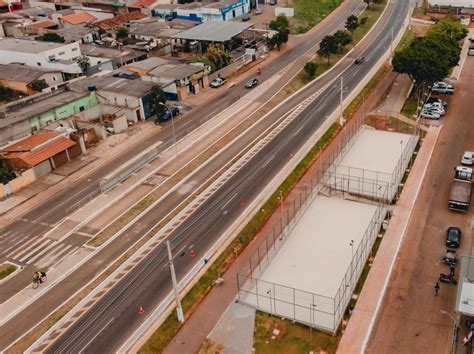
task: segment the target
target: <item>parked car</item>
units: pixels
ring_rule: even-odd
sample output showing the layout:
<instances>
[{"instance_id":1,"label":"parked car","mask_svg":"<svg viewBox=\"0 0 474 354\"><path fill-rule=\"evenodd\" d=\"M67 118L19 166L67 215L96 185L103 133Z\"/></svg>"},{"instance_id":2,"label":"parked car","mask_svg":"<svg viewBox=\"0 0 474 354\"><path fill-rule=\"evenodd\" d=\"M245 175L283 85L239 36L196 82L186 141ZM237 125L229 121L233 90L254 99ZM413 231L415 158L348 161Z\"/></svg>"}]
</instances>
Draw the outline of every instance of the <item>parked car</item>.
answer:
<instances>
[{"instance_id":1,"label":"parked car","mask_svg":"<svg viewBox=\"0 0 474 354\"><path fill-rule=\"evenodd\" d=\"M474 49L469 49L467 54L470 56L474 56Z\"/></svg>"},{"instance_id":2,"label":"parked car","mask_svg":"<svg viewBox=\"0 0 474 354\"><path fill-rule=\"evenodd\" d=\"M474 163L474 152L469 151L465 151L463 155L461 160L461 164L467 166L472 166Z\"/></svg>"},{"instance_id":3,"label":"parked car","mask_svg":"<svg viewBox=\"0 0 474 354\"><path fill-rule=\"evenodd\" d=\"M169 107L169 109L165 109L162 113L162 114L158 116L159 117L155 120L155 124L158 124L162 122L170 120L173 116L174 117L178 116L180 112L178 107ZM172 113L172 117L171 115Z\"/></svg>"},{"instance_id":4,"label":"parked car","mask_svg":"<svg viewBox=\"0 0 474 354\"><path fill-rule=\"evenodd\" d=\"M458 258L456 254L456 250L454 249L448 248L443 258L443 262L448 265L453 265L455 266L458 262Z\"/></svg>"},{"instance_id":5,"label":"parked car","mask_svg":"<svg viewBox=\"0 0 474 354\"><path fill-rule=\"evenodd\" d=\"M225 84L226 83L226 79L224 78L218 77L211 81L212 82L208 85L213 88L217 88Z\"/></svg>"},{"instance_id":6,"label":"parked car","mask_svg":"<svg viewBox=\"0 0 474 354\"><path fill-rule=\"evenodd\" d=\"M441 115L441 116L445 115L445 111L441 104L426 104L423 106L423 110L428 111L432 111Z\"/></svg>"},{"instance_id":7,"label":"parked car","mask_svg":"<svg viewBox=\"0 0 474 354\"><path fill-rule=\"evenodd\" d=\"M447 247L454 249L459 247L460 246L461 238L461 232L460 228L456 227L449 227L447 230L446 243Z\"/></svg>"},{"instance_id":8,"label":"parked car","mask_svg":"<svg viewBox=\"0 0 474 354\"><path fill-rule=\"evenodd\" d=\"M255 11L255 15L259 15L263 13L263 11L259 8L258 7Z\"/></svg>"},{"instance_id":9,"label":"parked car","mask_svg":"<svg viewBox=\"0 0 474 354\"><path fill-rule=\"evenodd\" d=\"M438 102L442 104L444 106L442 107L447 107L448 105L449 104L445 101L439 98L435 97L431 97L425 102L428 103L434 103Z\"/></svg>"},{"instance_id":10,"label":"parked car","mask_svg":"<svg viewBox=\"0 0 474 354\"><path fill-rule=\"evenodd\" d=\"M249 80L245 83L245 88L249 89L255 87L253 86L257 86L259 82L258 79L254 78Z\"/></svg>"},{"instance_id":11,"label":"parked car","mask_svg":"<svg viewBox=\"0 0 474 354\"><path fill-rule=\"evenodd\" d=\"M443 82L435 82L432 87L430 91L442 94L453 94L454 92L454 88L453 86Z\"/></svg>"},{"instance_id":12,"label":"parked car","mask_svg":"<svg viewBox=\"0 0 474 354\"><path fill-rule=\"evenodd\" d=\"M241 19L243 22L249 21L251 19L249 15L248 14L244 14Z\"/></svg>"},{"instance_id":13,"label":"parked car","mask_svg":"<svg viewBox=\"0 0 474 354\"><path fill-rule=\"evenodd\" d=\"M277 4L277 0L270 0L269 4L272 5L272 6Z\"/></svg>"},{"instance_id":14,"label":"parked car","mask_svg":"<svg viewBox=\"0 0 474 354\"><path fill-rule=\"evenodd\" d=\"M420 114L421 116L422 117L428 119L432 119L436 120L440 119L441 115L433 111L427 110L422 110Z\"/></svg>"},{"instance_id":15,"label":"parked car","mask_svg":"<svg viewBox=\"0 0 474 354\"><path fill-rule=\"evenodd\" d=\"M365 57L363 56L358 57L355 61L356 66L357 65L363 63L365 61Z\"/></svg>"}]
</instances>

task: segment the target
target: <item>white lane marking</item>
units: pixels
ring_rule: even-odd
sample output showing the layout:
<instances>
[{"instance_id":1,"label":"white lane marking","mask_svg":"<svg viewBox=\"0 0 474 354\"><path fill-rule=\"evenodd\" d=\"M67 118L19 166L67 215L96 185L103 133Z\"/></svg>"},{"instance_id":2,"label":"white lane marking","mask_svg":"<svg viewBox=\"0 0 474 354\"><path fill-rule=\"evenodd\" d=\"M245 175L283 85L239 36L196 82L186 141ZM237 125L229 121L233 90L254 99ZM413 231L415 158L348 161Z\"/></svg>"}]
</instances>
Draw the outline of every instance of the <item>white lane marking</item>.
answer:
<instances>
[{"instance_id":1,"label":"white lane marking","mask_svg":"<svg viewBox=\"0 0 474 354\"><path fill-rule=\"evenodd\" d=\"M0 238L2 238L6 237L13 232L11 231L13 230L10 230L4 233L0 234Z\"/></svg>"},{"instance_id":2,"label":"white lane marking","mask_svg":"<svg viewBox=\"0 0 474 354\"><path fill-rule=\"evenodd\" d=\"M14 248L16 247L31 235L28 234L18 239L8 247L0 252L2 254L6 254Z\"/></svg>"},{"instance_id":3,"label":"white lane marking","mask_svg":"<svg viewBox=\"0 0 474 354\"><path fill-rule=\"evenodd\" d=\"M23 262L30 257L36 252L38 252L38 247L32 247L28 250L32 250L30 252L25 255L22 255L22 258L19 259L19 262ZM38 241L43 242L43 245L48 244L51 242L54 242L50 239L41 239Z\"/></svg>"},{"instance_id":4,"label":"white lane marking","mask_svg":"<svg viewBox=\"0 0 474 354\"><path fill-rule=\"evenodd\" d=\"M263 168L268 165L275 156L275 154L273 154L262 164L261 168Z\"/></svg>"},{"instance_id":5,"label":"white lane marking","mask_svg":"<svg viewBox=\"0 0 474 354\"><path fill-rule=\"evenodd\" d=\"M26 242L20 250L16 250L7 255L7 257L13 258L17 258L22 256L22 255L30 250L30 248L35 246L42 241L43 241L43 238L37 237L33 237L30 241Z\"/></svg>"},{"instance_id":6,"label":"white lane marking","mask_svg":"<svg viewBox=\"0 0 474 354\"><path fill-rule=\"evenodd\" d=\"M298 129L297 130L293 135L293 136L297 136L301 131L301 130L305 128L304 124L303 126L302 126Z\"/></svg>"},{"instance_id":7,"label":"white lane marking","mask_svg":"<svg viewBox=\"0 0 474 354\"><path fill-rule=\"evenodd\" d=\"M230 202L239 194L235 193L222 207L221 210L225 209Z\"/></svg>"},{"instance_id":8,"label":"white lane marking","mask_svg":"<svg viewBox=\"0 0 474 354\"><path fill-rule=\"evenodd\" d=\"M115 318L111 318L97 333L97 334L92 337L91 340L88 341L85 346L83 346L79 353L83 353L84 351L107 327L113 322Z\"/></svg>"},{"instance_id":9,"label":"white lane marking","mask_svg":"<svg viewBox=\"0 0 474 354\"><path fill-rule=\"evenodd\" d=\"M51 249L52 249L51 252L52 253L63 247L63 244L54 241L38 253L26 261L27 264L31 264L36 260L38 259Z\"/></svg>"},{"instance_id":10,"label":"white lane marking","mask_svg":"<svg viewBox=\"0 0 474 354\"><path fill-rule=\"evenodd\" d=\"M55 262L59 262L59 260L64 258L67 257L78 249L77 247L73 247L72 245L66 245L66 247L62 249L59 253L47 255L47 257L41 260L36 265L39 267L43 268L47 268L54 264ZM51 272L51 268L49 271Z\"/></svg>"}]
</instances>

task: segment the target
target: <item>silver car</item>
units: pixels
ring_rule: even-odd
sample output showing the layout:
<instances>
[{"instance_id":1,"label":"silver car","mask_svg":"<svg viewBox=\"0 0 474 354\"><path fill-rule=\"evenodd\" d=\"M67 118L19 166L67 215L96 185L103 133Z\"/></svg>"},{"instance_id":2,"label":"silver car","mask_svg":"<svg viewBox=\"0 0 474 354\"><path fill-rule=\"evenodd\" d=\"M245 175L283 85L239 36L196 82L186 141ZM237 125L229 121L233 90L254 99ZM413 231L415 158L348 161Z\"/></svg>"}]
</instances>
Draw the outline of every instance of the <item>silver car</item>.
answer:
<instances>
[{"instance_id":1,"label":"silver car","mask_svg":"<svg viewBox=\"0 0 474 354\"><path fill-rule=\"evenodd\" d=\"M440 119L441 115L440 114L433 111L427 110L422 110L420 116L427 119L432 119L436 120Z\"/></svg>"}]
</instances>

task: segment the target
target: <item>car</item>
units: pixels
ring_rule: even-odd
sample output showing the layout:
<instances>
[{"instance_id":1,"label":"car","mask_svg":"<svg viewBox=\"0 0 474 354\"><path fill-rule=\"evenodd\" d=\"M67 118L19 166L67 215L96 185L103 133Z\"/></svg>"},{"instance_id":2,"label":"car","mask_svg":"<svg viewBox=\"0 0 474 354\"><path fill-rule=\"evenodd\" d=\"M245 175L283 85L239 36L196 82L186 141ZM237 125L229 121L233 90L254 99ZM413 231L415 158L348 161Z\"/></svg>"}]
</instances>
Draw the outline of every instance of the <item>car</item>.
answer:
<instances>
[{"instance_id":1,"label":"car","mask_svg":"<svg viewBox=\"0 0 474 354\"><path fill-rule=\"evenodd\" d=\"M436 120L440 119L441 115L435 112L427 110L422 110L420 114L421 116L422 117L428 119L432 119Z\"/></svg>"},{"instance_id":2,"label":"car","mask_svg":"<svg viewBox=\"0 0 474 354\"><path fill-rule=\"evenodd\" d=\"M456 249L454 249L448 248L443 258L442 259L445 264L449 265L453 265L455 266L458 262L458 258L456 254Z\"/></svg>"},{"instance_id":3,"label":"car","mask_svg":"<svg viewBox=\"0 0 474 354\"><path fill-rule=\"evenodd\" d=\"M470 56L474 56L474 49L469 49L467 55Z\"/></svg>"},{"instance_id":4,"label":"car","mask_svg":"<svg viewBox=\"0 0 474 354\"><path fill-rule=\"evenodd\" d=\"M437 113L441 115L441 116L445 115L445 111L443 107L439 104L426 104L423 106L423 110L428 111L432 111Z\"/></svg>"},{"instance_id":5,"label":"car","mask_svg":"<svg viewBox=\"0 0 474 354\"><path fill-rule=\"evenodd\" d=\"M427 103L435 103L437 102L442 104L444 106L442 107L447 107L448 105L449 104L445 101L439 98L434 97L430 97L426 102Z\"/></svg>"},{"instance_id":6,"label":"car","mask_svg":"<svg viewBox=\"0 0 474 354\"><path fill-rule=\"evenodd\" d=\"M357 65L363 63L365 61L365 57L363 56L361 56L357 58L354 63Z\"/></svg>"},{"instance_id":7,"label":"car","mask_svg":"<svg viewBox=\"0 0 474 354\"><path fill-rule=\"evenodd\" d=\"M269 4L272 6L277 4L277 0L270 0Z\"/></svg>"},{"instance_id":8,"label":"car","mask_svg":"<svg viewBox=\"0 0 474 354\"><path fill-rule=\"evenodd\" d=\"M474 152L469 151L465 151L463 155L461 160L461 164L467 166L472 166L474 163Z\"/></svg>"},{"instance_id":9,"label":"car","mask_svg":"<svg viewBox=\"0 0 474 354\"><path fill-rule=\"evenodd\" d=\"M249 80L245 82L245 88L249 89L255 87L253 86L257 86L259 82L258 79L254 78Z\"/></svg>"},{"instance_id":10,"label":"car","mask_svg":"<svg viewBox=\"0 0 474 354\"><path fill-rule=\"evenodd\" d=\"M243 22L249 21L251 18L248 14L244 14L241 19Z\"/></svg>"},{"instance_id":11,"label":"car","mask_svg":"<svg viewBox=\"0 0 474 354\"><path fill-rule=\"evenodd\" d=\"M174 117L178 116L180 112L178 107L169 107L169 109L165 109L158 117L155 121L155 124L158 124L162 122L170 120L173 116ZM172 117L171 115L172 113Z\"/></svg>"},{"instance_id":12,"label":"car","mask_svg":"<svg viewBox=\"0 0 474 354\"><path fill-rule=\"evenodd\" d=\"M474 37L470 37L469 40L471 43L474 42Z\"/></svg>"},{"instance_id":13,"label":"car","mask_svg":"<svg viewBox=\"0 0 474 354\"><path fill-rule=\"evenodd\" d=\"M449 227L447 230L446 240L446 244L448 248L454 249L459 247L461 242L461 229L458 227Z\"/></svg>"},{"instance_id":14,"label":"car","mask_svg":"<svg viewBox=\"0 0 474 354\"><path fill-rule=\"evenodd\" d=\"M217 88L225 84L226 83L226 79L221 77L218 77L211 81L212 82L208 85L213 88Z\"/></svg>"},{"instance_id":15,"label":"car","mask_svg":"<svg viewBox=\"0 0 474 354\"><path fill-rule=\"evenodd\" d=\"M430 91L442 94L453 94L454 92L454 88L453 86L443 82L435 82L432 87Z\"/></svg>"},{"instance_id":16,"label":"car","mask_svg":"<svg viewBox=\"0 0 474 354\"><path fill-rule=\"evenodd\" d=\"M259 8L258 7L255 11L255 15L259 15L263 13L263 11Z\"/></svg>"}]
</instances>

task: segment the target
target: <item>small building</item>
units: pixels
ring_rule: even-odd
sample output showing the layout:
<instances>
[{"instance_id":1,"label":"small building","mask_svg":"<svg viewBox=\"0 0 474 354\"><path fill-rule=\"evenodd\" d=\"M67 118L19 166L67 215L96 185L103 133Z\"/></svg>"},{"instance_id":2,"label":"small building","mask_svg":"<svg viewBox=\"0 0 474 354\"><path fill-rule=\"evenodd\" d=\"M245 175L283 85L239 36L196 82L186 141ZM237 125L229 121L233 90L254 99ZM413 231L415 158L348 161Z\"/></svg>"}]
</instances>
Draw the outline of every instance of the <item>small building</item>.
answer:
<instances>
[{"instance_id":1,"label":"small building","mask_svg":"<svg viewBox=\"0 0 474 354\"><path fill-rule=\"evenodd\" d=\"M59 70L67 74L77 75L83 73L74 60L82 54L78 43L54 43L11 38L0 38L0 64L20 63L35 67L41 67Z\"/></svg>"},{"instance_id":2,"label":"small building","mask_svg":"<svg viewBox=\"0 0 474 354\"><path fill-rule=\"evenodd\" d=\"M8 169L13 172L20 172L30 169L34 169L35 174L38 178L63 165L72 159L82 154L82 149L80 144L72 140L63 132L56 131L52 132L40 133L26 138L14 144L2 149L0 153L4 160Z\"/></svg>"},{"instance_id":3,"label":"small building","mask_svg":"<svg viewBox=\"0 0 474 354\"><path fill-rule=\"evenodd\" d=\"M41 20L43 21L39 21L35 22L28 26L28 27L32 28L36 28L48 30L54 30L58 29L59 26L58 23L54 22L50 20Z\"/></svg>"},{"instance_id":4,"label":"small building","mask_svg":"<svg viewBox=\"0 0 474 354\"><path fill-rule=\"evenodd\" d=\"M88 44L92 43L99 38L98 28L81 26L72 26L56 30L55 33L61 36L65 39L66 43L78 42L84 44Z\"/></svg>"},{"instance_id":5,"label":"small building","mask_svg":"<svg viewBox=\"0 0 474 354\"><path fill-rule=\"evenodd\" d=\"M196 2L185 4L176 8L174 12L177 18L201 22L214 21L229 21L241 16L250 12L250 0L226 0L221 2L204 3Z\"/></svg>"},{"instance_id":6,"label":"small building","mask_svg":"<svg viewBox=\"0 0 474 354\"><path fill-rule=\"evenodd\" d=\"M97 17L87 12L78 12L69 15L61 16L59 19L60 24L64 27L77 26L83 26L87 24L89 24L97 20Z\"/></svg>"},{"instance_id":7,"label":"small building","mask_svg":"<svg viewBox=\"0 0 474 354\"><path fill-rule=\"evenodd\" d=\"M461 329L460 338L467 338L468 340L466 344L472 347L474 334L474 256L462 256L460 264L460 268L459 281L457 287L455 309L455 316L456 326ZM470 323L471 325L467 328L459 324Z\"/></svg>"},{"instance_id":8,"label":"small building","mask_svg":"<svg viewBox=\"0 0 474 354\"><path fill-rule=\"evenodd\" d=\"M113 70L140 60L146 59L148 55L146 52L125 48L121 50L99 46L82 44L80 46L82 54L88 56L90 60L90 67L87 74L93 74L105 70Z\"/></svg>"},{"instance_id":9,"label":"small building","mask_svg":"<svg viewBox=\"0 0 474 354\"><path fill-rule=\"evenodd\" d=\"M35 67L19 64L9 64L5 65L0 65L0 81L3 86L31 95L41 91L40 87L56 86L64 81L61 71L53 69L39 67ZM36 85L35 83L40 83Z\"/></svg>"},{"instance_id":10,"label":"small building","mask_svg":"<svg viewBox=\"0 0 474 354\"><path fill-rule=\"evenodd\" d=\"M118 28L123 27L128 23L132 21L137 21L148 16L140 12L133 12L131 13L125 13L116 15L114 18L104 20L95 22L94 25L105 31L114 30Z\"/></svg>"}]
</instances>

